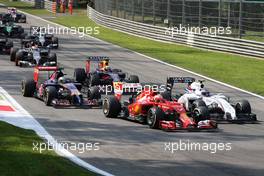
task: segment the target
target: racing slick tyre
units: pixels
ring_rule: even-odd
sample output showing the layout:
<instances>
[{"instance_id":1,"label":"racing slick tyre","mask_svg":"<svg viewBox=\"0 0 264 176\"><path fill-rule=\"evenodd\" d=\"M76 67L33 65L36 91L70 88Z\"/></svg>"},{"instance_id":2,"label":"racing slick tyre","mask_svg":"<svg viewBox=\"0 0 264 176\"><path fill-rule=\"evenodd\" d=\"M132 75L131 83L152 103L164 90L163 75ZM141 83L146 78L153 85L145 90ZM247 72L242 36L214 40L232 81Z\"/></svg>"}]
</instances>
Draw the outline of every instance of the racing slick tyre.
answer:
<instances>
[{"instance_id":1,"label":"racing slick tyre","mask_svg":"<svg viewBox=\"0 0 264 176\"><path fill-rule=\"evenodd\" d=\"M16 54L15 59L15 65L18 66L19 66L19 61L22 60L23 56L23 52L22 51L18 51Z\"/></svg>"},{"instance_id":2,"label":"racing slick tyre","mask_svg":"<svg viewBox=\"0 0 264 176\"><path fill-rule=\"evenodd\" d=\"M165 99L169 101L171 100L171 92L169 91L163 91L165 92L161 92L160 95Z\"/></svg>"},{"instance_id":3,"label":"racing slick tyre","mask_svg":"<svg viewBox=\"0 0 264 176\"><path fill-rule=\"evenodd\" d=\"M44 102L47 106L51 106L52 102L53 99L57 98L57 91L56 87L52 86L47 86L44 93L43 98Z\"/></svg>"},{"instance_id":4,"label":"racing slick tyre","mask_svg":"<svg viewBox=\"0 0 264 176\"><path fill-rule=\"evenodd\" d=\"M6 47L6 54L11 54L11 49L13 46L13 42L11 41L7 41L6 45L5 49Z\"/></svg>"},{"instance_id":5,"label":"racing slick tyre","mask_svg":"<svg viewBox=\"0 0 264 176\"><path fill-rule=\"evenodd\" d=\"M42 57L42 58L39 59L38 63L35 62L37 61L33 59L32 62L34 61L38 66L43 66L47 61L47 59Z\"/></svg>"},{"instance_id":6,"label":"racing slick tyre","mask_svg":"<svg viewBox=\"0 0 264 176\"><path fill-rule=\"evenodd\" d=\"M157 107L152 107L154 108L150 108L147 115L147 124L148 124L150 128L154 129L158 129L160 126L160 122L163 118L164 119L165 114L164 114L163 110Z\"/></svg>"},{"instance_id":7,"label":"racing slick tyre","mask_svg":"<svg viewBox=\"0 0 264 176\"><path fill-rule=\"evenodd\" d=\"M244 100L239 101L241 102L237 102L235 107L236 113L239 113L237 114L242 113L251 114L251 106L249 102L250 101Z\"/></svg>"},{"instance_id":8,"label":"racing slick tyre","mask_svg":"<svg viewBox=\"0 0 264 176\"><path fill-rule=\"evenodd\" d=\"M11 62L15 62L16 58L16 54L19 49L17 48L11 48L10 55L10 60Z\"/></svg>"},{"instance_id":9,"label":"racing slick tyre","mask_svg":"<svg viewBox=\"0 0 264 176\"><path fill-rule=\"evenodd\" d=\"M196 107L193 111L192 114L194 115L192 116L196 122L200 122L198 121L203 120L209 119L209 111L207 107L205 106L198 106L200 107Z\"/></svg>"},{"instance_id":10,"label":"racing slick tyre","mask_svg":"<svg viewBox=\"0 0 264 176\"><path fill-rule=\"evenodd\" d=\"M128 79L128 82L131 83L139 83L139 77L136 75L130 75Z\"/></svg>"},{"instance_id":11,"label":"racing slick tyre","mask_svg":"<svg viewBox=\"0 0 264 176\"><path fill-rule=\"evenodd\" d=\"M54 49L58 49L59 46L58 39L57 37L52 37L52 44L56 44L58 45L53 47Z\"/></svg>"},{"instance_id":12,"label":"racing slick tyre","mask_svg":"<svg viewBox=\"0 0 264 176\"><path fill-rule=\"evenodd\" d=\"M88 96L87 94L88 99L93 100L97 99L95 100L97 100L101 98L100 90L99 87L95 86L93 87L91 87L88 91Z\"/></svg>"},{"instance_id":13,"label":"racing slick tyre","mask_svg":"<svg viewBox=\"0 0 264 176\"><path fill-rule=\"evenodd\" d=\"M90 78L90 82L91 86L101 85L100 84L101 80L100 82L100 76L97 74L92 74Z\"/></svg>"},{"instance_id":14,"label":"racing slick tyre","mask_svg":"<svg viewBox=\"0 0 264 176\"><path fill-rule=\"evenodd\" d=\"M57 57L56 53L51 53L49 57L49 61L54 62L55 62L57 66Z\"/></svg>"},{"instance_id":15,"label":"racing slick tyre","mask_svg":"<svg viewBox=\"0 0 264 176\"><path fill-rule=\"evenodd\" d=\"M22 29L23 32L21 32L20 37L20 39L26 39L24 38L28 35L25 33L24 33L24 29Z\"/></svg>"},{"instance_id":16,"label":"racing slick tyre","mask_svg":"<svg viewBox=\"0 0 264 176\"><path fill-rule=\"evenodd\" d=\"M75 81L80 83L84 83L84 81L85 81L87 76L85 70L86 69L80 68L76 68L74 71L74 77Z\"/></svg>"},{"instance_id":17,"label":"racing slick tyre","mask_svg":"<svg viewBox=\"0 0 264 176\"><path fill-rule=\"evenodd\" d=\"M202 99L199 99L195 100L192 104L192 108L194 109L198 107L205 106L206 108L206 104L205 103Z\"/></svg>"},{"instance_id":18,"label":"racing slick tyre","mask_svg":"<svg viewBox=\"0 0 264 176\"><path fill-rule=\"evenodd\" d=\"M21 86L22 95L25 97L32 97L34 94L36 87L35 81L32 79L26 79L28 80L23 80Z\"/></svg>"},{"instance_id":19,"label":"racing slick tyre","mask_svg":"<svg viewBox=\"0 0 264 176\"><path fill-rule=\"evenodd\" d=\"M121 111L121 105L119 101L120 100L118 100L114 97L108 97L104 99L103 104L103 112L105 116L105 117L110 118L114 118L118 116Z\"/></svg>"}]
</instances>

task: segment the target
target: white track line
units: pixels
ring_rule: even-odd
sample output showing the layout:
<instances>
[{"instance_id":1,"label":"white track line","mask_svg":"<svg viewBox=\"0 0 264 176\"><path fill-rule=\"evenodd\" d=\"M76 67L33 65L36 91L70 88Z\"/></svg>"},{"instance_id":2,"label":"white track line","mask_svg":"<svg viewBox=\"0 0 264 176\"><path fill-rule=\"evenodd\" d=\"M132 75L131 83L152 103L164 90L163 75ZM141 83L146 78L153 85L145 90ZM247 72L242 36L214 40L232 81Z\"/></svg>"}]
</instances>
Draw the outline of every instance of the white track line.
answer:
<instances>
[{"instance_id":1,"label":"white track line","mask_svg":"<svg viewBox=\"0 0 264 176\"><path fill-rule=\"evenodd\" d=\"M243 92L256 97L260 98L260 99L264 100L264 97L260 95L256 94L246 90L233 86L223 82L215 80L215 79L202 75L189 70L183 68L175 65L170 64L160 60L154 58L137 52L131 50L126 48L126 50L127 50L134 53L147 58L151 60L155 61L168 66L173 67L178 69L189 73L203 78L227 87ZM53 22L49 21L37 16L21 11L22 12L34 18L39 19L48 23L59 26L64 28L71 29L67 27ZM89 35L85 34L88 37L90 37L98 41L113 45L119 47L121 47L120 46L104 41Z\"/></svg>"},{"instance_id":2,"label":"white track line","mask_svg":"<svg viewBox=\"0 0 264 176\"><path fill-rule=\"evenodd\" d=\"M53 146L59 146L54 148L54 150L57 154L66 158L70 160L80 166L91 171L101 175L108 176L113 176L113 175L102 170L97 168L74 155L70 152L62 147L45 129L44 127L19 104L18 104L16 100L9 95L1 86L0 88L0 92L7 100L9 102L21 113L14 115L11 113L0 114L0 118L1 120L16 126L26 129L31 129L35 131L38 135L48 141Z\"/></svg>"}]
</instances>

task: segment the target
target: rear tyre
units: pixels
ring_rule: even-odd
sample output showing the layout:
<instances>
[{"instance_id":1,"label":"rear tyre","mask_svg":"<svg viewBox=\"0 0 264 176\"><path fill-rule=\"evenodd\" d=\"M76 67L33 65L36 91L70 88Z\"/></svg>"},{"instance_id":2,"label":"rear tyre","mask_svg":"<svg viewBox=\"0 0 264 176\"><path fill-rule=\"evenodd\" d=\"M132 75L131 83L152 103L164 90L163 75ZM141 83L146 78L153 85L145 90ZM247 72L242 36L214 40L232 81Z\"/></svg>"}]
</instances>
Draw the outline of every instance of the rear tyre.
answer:
<instances>
[{"instance_id":1,"label":"rear tyre","mask_svg":"<svg viewBox=\"0 0 264 176\"><path fill-rule=\"evenodd\" d=\"M251 106L248 100L241 100L239 103L238 101L235 107L236 113L242 113L251 114Z\"/></svg>"},{"instance_id":2,"label":"rear tyre","mask_svg":"<svg viewBox=\"0 0 264 176\"><path fill-rule=\"evenodd\" d=\"M95 86L93 87L91 87L88 92L88 99L92 100L96 99L97 100L101 98L100 90L99 87Z\"/></svg>"},{"instance_id":3,"label":"rear tyre","mask_svg":"<svg viewBox=\"0 0 264 176\"><path fill-rule=\"evenodd\" d=\"M19 49L17 48L11 48L10 55L10 60L11 62L15 62L16 58L16 53L17 53Z\"/></svg>"},{"instance_id":4,"label":"rear tyre","mask_svg":"<svg viewBox=\"0 0 264 176\"><path fill-rule=\"evenodd\" d=\"M58 39L57 37L52 37L52 44L56 44L58 45L53 47L54 49L58 49L59 46Z\"/></svg>"},{"instance_id":5,"label":"rear tyre","mask_svg":"<svg viewBox=\"0 0 264 176\"><path fill-rule=\"evenodd\" d=\"M90 78L91 87L92 86L100 85L100 76L97 74L92 74Z\"/></svg>"},{"instance_id":6,"label":"rear tyre","mask_svg":"<svg viewBox=\"0 0 264 176\"><path fill-rule=\"evenodd\" d=\"M39 66L43 66L47 61L47 59L42 57L43 58L40 58L37 64L35 59L32 60L32 62L34 62Z\"/></svg>"},{"instance_id":7,"label":"rear tyre","mask_svg":"<svg viewBox=\"0 0 264 176\"><path fill-rule=\"evenodd\" d=\"M76 68L74 71L74 78L76 82L83 83L86 79L87 76L86 75L85 69L81 68Z\"/></svg>"},{"instance_id":8,"label":"rear tyre","mask_svg":"<svg viewBox=\"0 0 264 176\"><path fill-rule=\"evenodd\" d=\"M35 81L31 79L26 79L28 80L23 80L21 86L21 91L23 96L26 97L32 97L34 94L36 87Z\"/></svg>"},{"instance_id":9,"label":"rear tyre","mask_svg":"<svg viewBox=\"0 0 264 176\"><path fill-rule=\"evenodd\" d=\"M25 39L25 38L27 34L25 32L24 34L24 29L20 30L22 31L20 35L20 39Z\"/></svg>"},{"instance_id":10,"label":"rear tyre","mask_svg":"<svg viewBox=\"0 0 264 176\"><path fill-rule=\"evenodd\" d=\"M201 106L205 107L206 107L206 106L205 102L201 99L199 99L195 100L192 104L192 108L194 109L198 107L203 107Z\"/></svg>"},{"instance_id":11,"label":"rear tyre","mask_svg":"<svg viewBox=\"0 0 264 176\"><path fill-rule=\"evenodd\" d=\"M150 108L148 112L147 119L147 124L148 124L150 128L154 129L158 129L160 126L160 122L163 118L164 119L165 114L163 113L165 112L161 111L163 110L157 107L152 107L154 108Z\"/></svg>"},{"instance_id":12,"label":"rear tyre","mask_svg":"<svg viewBox=\"0 0 264 176\"><path fill-rule=\"evenodd\" d=\"M56 87L51 86L47 86L45 90L45 92L43 96L44 103L48 106L51 106L52 102L53 99L57 98L57 91Z\"/></svg>"},{"instance_id":13,"label":"rear tyre","mask_svg":"<svg viewBox=\"0 0 264 176\"><path fill-rule=\"evenodd\" d=\"M49 60L56 63L54 64L57 65L57 57L56 53L51 53L49 57Z\"/></svg>"},{"instance_id":14,"label":"rear tyre","mask_svg":"<svg viewBox=\"0 0 264 176\"><path fill-rule=\"evenodd\" d=\"M105 98L103 102L103 112L105 116L105 117L110 118L114 118L118 116L121 111L121 105L119 101L120 100L118 100L114 97L107 97L109 98Z\"/></svg>"},{"instance_id":15,"label":"rear tyre","mask_svg":"<svg viewBox=\"0 0 264 176\"><path fill-rule=\"evenodd\" d=\"M139 77L136 75L130 75L128 80L130 84L131 83L139 83Z\"/></svg>"},{"instance_id":16,"label":"rear tyre","mask_svg":"<svg viewBox=\"0 0 264 176\"><path fill-rule=\"evenodd\" d=\"M171 92L169 91L163 91L165 92L161 92L160 95L165 99L169 101L171 100Z\"/></svg>"},{"instance_id":17,"label":"rear tyre","mask_svg":"<svg viewBox=\"0 0 264 176\"><path fill-rule=\"evenodd\" d=\"M15 59L15 65L18 66L19 66L19 61L22 60L23 56L23 52L22 51L18 51L16 54Z\"/></svg>"}]
</instances>

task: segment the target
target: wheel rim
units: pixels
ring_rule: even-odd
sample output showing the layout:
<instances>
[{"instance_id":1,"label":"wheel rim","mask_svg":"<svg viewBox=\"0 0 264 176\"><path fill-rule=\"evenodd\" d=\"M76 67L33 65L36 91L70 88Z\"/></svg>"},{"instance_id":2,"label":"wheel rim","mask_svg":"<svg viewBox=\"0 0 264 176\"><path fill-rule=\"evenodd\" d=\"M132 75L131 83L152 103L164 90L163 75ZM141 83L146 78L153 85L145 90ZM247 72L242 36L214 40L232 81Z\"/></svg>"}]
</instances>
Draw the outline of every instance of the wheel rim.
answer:
<instances>
[{"instance_id":1,"label":"wheel rim","mask_svg":"<svg viewBox=\"0 0 264 176\"><path fill-rule=\"evenodd\" d=\"M47 92L43 95L43 99L46 105L47 103L48 105L48 92Z\"/></svg>"},{"instance_id":2,"label":"wheel rim","mask_svg":"<svg viewBox=\"0 0 264 176\"><path fill-rule=\"evenodd\" d=\"M109 105L108 100L105 100L103 106L103 113L107 115L109 111Z\"/></svg>"},{"instance_id":3,"label":"wheel rim","mask_svg":"<svg viewBox=\"0 0 264 176\"><path fill-rule=\"evenodd\" d=\"M148 118L148 123L151 127L153 124L153 123L155 116L151 110Z\"/></svg>"},{"instance_id":4,"label":"wheel rim","mask_svg":"<svg viewBox=\"0 0 264 176\"><path fill-rule=\"evenodd\" d=\"M198 110L194 110L193 115L194 113L194 118L198 118L200 115L199 111Z\"/></svg>"}]
</instances>

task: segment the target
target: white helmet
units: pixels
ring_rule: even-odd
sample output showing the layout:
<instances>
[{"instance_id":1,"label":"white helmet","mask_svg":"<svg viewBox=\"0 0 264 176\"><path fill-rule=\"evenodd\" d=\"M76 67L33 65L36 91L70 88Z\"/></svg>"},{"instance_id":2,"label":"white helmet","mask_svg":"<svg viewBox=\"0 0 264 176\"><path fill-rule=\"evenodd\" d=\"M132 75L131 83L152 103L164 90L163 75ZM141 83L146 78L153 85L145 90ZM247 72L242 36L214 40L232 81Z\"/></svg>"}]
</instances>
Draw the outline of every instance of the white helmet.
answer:
<instances>
[{"instance_id":1,"label":"white helmet","mask_svg":"<svg viewBox=\"0 0 264 176\"><path fill-rule=\"evenodd\" d=\"M60 77L58 80L58 82L62 84L65 83L65 78L64 77Z\"/></svg>"}]
</instances>

